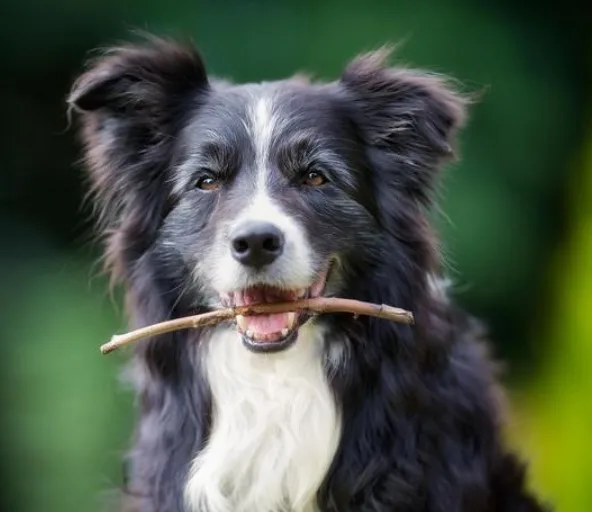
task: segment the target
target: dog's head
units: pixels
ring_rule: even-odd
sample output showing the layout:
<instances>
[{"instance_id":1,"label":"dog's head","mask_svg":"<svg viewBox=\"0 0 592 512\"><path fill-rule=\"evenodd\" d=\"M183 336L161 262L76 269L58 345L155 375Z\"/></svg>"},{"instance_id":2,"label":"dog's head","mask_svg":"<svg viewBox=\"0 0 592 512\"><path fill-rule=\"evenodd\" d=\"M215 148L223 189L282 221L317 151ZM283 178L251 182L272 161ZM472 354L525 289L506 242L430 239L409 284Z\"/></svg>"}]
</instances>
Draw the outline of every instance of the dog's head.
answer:
<instances>
[{"instance_id":1,"label":"dog's head","mask_svg":"<svg viewBox=\"0 0 592 512\"><path fill-rule=\"evenodd\" d=\"M109 235L109 256L114 272L132 287L140 267L150 261L152 272L171 297L170 306L187 310L348 293L348 282L389 258L409 263L419 258L418 245L430 245L421 227L419 208L429 195L435 173L441 162L452 154L452 138L463 117L464 101L450 90L440 78L420 72L385 67L386 51L363 56L350 63L338 81L316 84L299 77L283 81L238 85L210 80L196 50L169 42L153 41L148 44L115 49L103 56L76 82L68 102L82 114L87 158L104 228ZM294 342L296 329L308 318L297 314L281 314L237 319L245 342L252 350L278 350Z\"/></svg>"}]
</instances>

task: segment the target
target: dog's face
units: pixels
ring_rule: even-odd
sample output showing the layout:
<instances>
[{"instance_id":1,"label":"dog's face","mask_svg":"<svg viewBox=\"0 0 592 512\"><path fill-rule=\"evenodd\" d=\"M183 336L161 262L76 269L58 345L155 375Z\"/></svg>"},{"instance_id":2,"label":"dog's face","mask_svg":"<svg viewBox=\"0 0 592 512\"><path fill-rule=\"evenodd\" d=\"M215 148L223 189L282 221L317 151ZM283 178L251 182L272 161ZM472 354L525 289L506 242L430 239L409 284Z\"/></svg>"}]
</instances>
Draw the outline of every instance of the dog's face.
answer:
<instances>
[{"instance_id":1,"label":"dog's face","mask_svg":"<svg viewBox=\"0 0 592 512\"><path fill-rule=\"evenodd\" d=\"M381 257L384 233L384 189L394 190L393 201L400 197L421 199L429 187L432 171L450 151L450 138L462 115L462 102L435 79L419 74L385 69L376 56L353 62L338 83L312 84L302 78L259 84L237 85L210 82L196 53L166 42L146 47L126 49L104 59L77 82L70 102L86 114L85 137L96 190L109 226L115 234L112 248L119 271L129 279L138 260L149 257L159 267L156 272L182 300L193 307L252 304L340 294L347 277ZM309 318L300 312L253 317L237 317L237 326L247 347L257 351L276 351L290 346L296 339L297 329Z\"/></svg>"},{"instance_id":2,"label":"dog's face","mask_svg":"<svg viewBox=\"0 0 592 512\"><path fill-rule=\"evenodd\" d=\"M172 207L162 224L157 243L163 253L176 252L182 257L188 280L210 306L225 304L239 305L319 296L328 291L338 294L339 262L365 258L373 246L373 236L378 233L376 209L361 145L343 102L331 88L293 81L260 85L230 86L211 90L179 135L176 153L177 161L170 174L173 185ZM238 318L238 325L248 346L254 349L278 349L292 343L297 328L306 318L300 313Z\"/></svg>"}]
</instances>

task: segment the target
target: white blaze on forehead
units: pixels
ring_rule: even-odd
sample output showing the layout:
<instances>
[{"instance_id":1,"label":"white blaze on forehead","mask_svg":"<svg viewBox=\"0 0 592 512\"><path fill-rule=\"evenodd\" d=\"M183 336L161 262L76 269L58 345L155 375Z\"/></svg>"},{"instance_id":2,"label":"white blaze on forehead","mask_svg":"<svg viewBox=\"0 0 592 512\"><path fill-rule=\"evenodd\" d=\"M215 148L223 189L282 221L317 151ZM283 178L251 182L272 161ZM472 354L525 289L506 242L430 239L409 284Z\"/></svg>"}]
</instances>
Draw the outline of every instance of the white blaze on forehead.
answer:
<instances>
[{"instance_id":1,"label":"white blaze on forehead","mask_svg":"<svg viewBox=\"0 0 592 512\"><path fill-rule=\"evenodd\" d=\"M270 150L274 137L281 127L279 122L279 118L274 110L274 96L270 93L267 94L263 93L254 97L249 109L249 118L247 123L247 127L252 143L255 154L255 185L257 193L260 194L266 190L266 183L271 169L270 154Z\"/></svg>"},{"instance_id":2,"label":"white blaze on forehead","mask_svg":"<svg viewBox=\"0 0 592 512\"><path fill-rule=\"evenodd\" d=\"M254 97L249 113L248 129L252 142L255 153L255 192L253 200L248 208L251 214L258 218L258 220L273 220L273 217L269 217L269 213L278 213L276 212L266 212L271 207L273 210L271 199L268 195L267 186L267 178L270 172L271 165L269 160L270 148L277 120L273 112L273 95L262 95Z\"/></svg>"},{"instance_id":3,"label":"white blaze on forehead","mask_svg":"<svg viewBox=\"0 0 592 512\"><path fill-rule=\"evenodd\" d=\"M253 143L256 157L257 177L257 183L258 187L263 186L269 165L268 161L276 119L273 113L273 96L261 96L256 99L250 110L249 130Z\"/></svg>"}]
</instances>

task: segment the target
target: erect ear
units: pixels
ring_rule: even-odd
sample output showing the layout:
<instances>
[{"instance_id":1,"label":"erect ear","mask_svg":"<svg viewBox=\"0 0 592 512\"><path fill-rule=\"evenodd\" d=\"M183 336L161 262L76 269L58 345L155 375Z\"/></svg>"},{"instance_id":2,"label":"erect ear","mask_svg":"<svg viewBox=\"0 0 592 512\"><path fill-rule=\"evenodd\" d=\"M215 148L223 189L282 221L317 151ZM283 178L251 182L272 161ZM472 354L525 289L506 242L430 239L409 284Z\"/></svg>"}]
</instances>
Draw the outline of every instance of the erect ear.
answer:
<instances>
[{"instance_id":1,"label":"erect ear","mask_svg":"<svg viewBox=\"0 0 592 512\"><path fill-rule=\"evenodd\" d=\"M410 191L424 195L432 182L434 172L443 161L454 156L454 140L457 130L464 122L467 100L454 90L443 77L421 71L387 67L386 62L390 52L384 49L357 58L346 67L340 81L347 94L347 98L354 103L355 116L371 158L376 160L376 164L396 173L393 179Z\"/></svg>"},{"instance_id":2,"label":"erect ear","mask_svg":"<svg viewBox=\"0 0 592 512\"><path fill-rule=\"evenodd\" d=\"M165 207L167 182L166 173L171 164L172 148L177 133L208 91L208 80L202 60L194 48L165 40L152 38L147 43L113 48L91 63L88 69L74 84L68 100L70 107L80 114L82 122L82 136L94 197L102 225L109 237L110 263L116 266L116 273L120 273L122 265L139 257L144 247L150 244Z\"/></svg>"}]
</instances>

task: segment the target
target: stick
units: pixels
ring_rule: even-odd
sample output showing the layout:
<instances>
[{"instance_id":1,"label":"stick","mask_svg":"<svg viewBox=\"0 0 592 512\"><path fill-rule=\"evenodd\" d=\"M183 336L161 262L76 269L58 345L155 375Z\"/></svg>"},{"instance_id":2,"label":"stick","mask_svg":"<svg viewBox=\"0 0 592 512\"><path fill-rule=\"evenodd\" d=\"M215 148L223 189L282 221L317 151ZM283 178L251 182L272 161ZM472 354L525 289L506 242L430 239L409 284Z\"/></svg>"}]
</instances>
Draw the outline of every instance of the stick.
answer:
<instances>
[{"instance_id":1,"label":"stick","mask_svg":"<svg viewBox=\"0 0 592 512\"><path fill-rule=\"evenodd\" d=\"M317 313L349 313L376 317L407 324L413 324L414 318L411 312L386 305L381 305L349 299L337 298L317 298L281 303L269 303L246 306L233 307L167 321L151 325L120 335L114 335L109 342L101 346L100 350L102 354L107 354L121 347L149 337L179 330L196 328L219 323L223 321L232 319L238 315L248 316L291 312L301 310Z\"/></svg>"}]
</instances>

